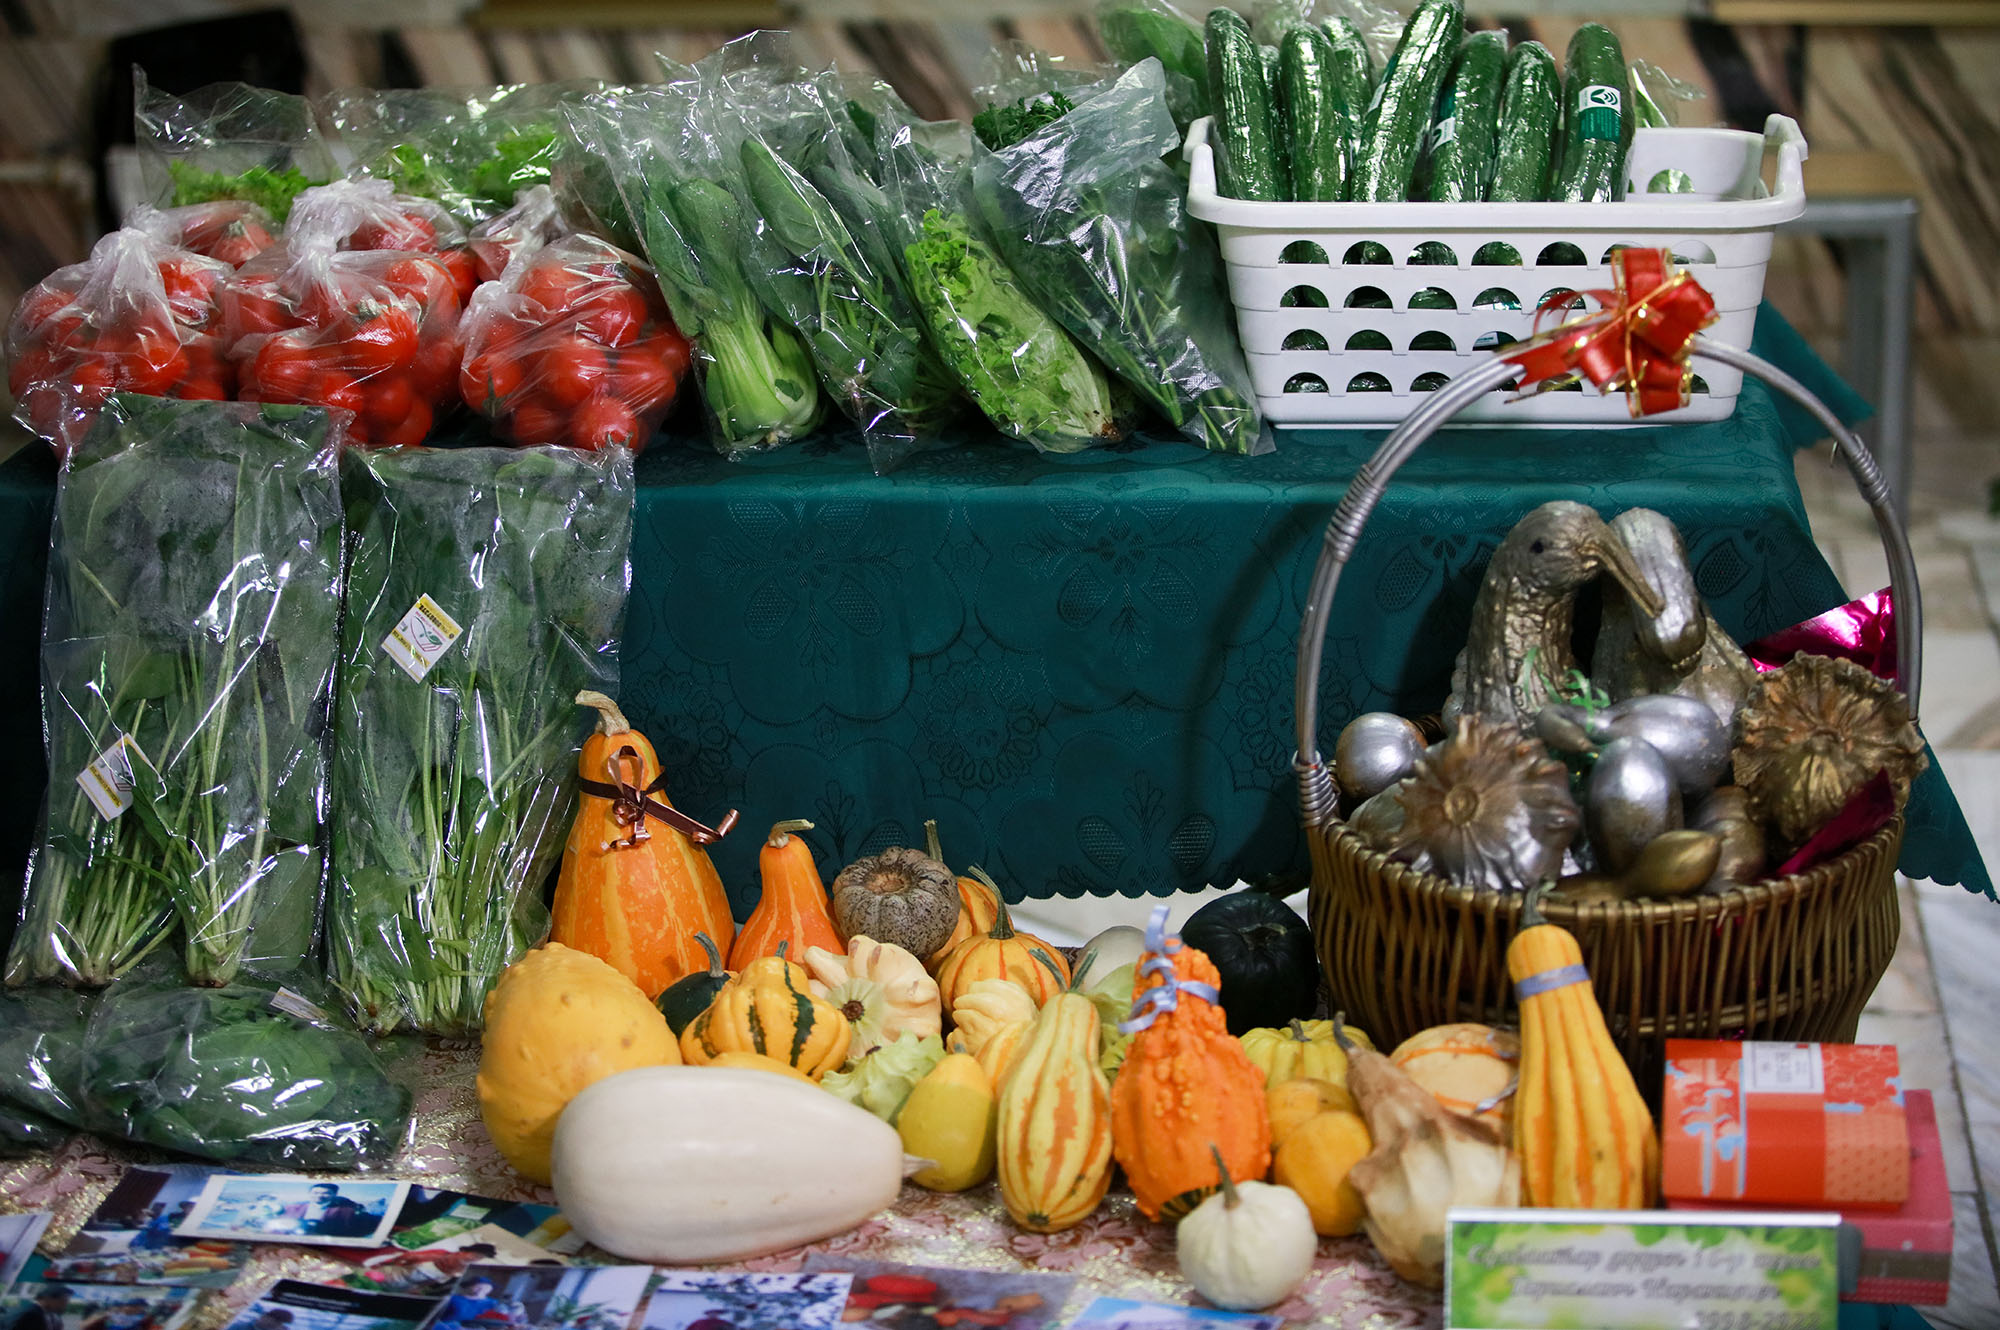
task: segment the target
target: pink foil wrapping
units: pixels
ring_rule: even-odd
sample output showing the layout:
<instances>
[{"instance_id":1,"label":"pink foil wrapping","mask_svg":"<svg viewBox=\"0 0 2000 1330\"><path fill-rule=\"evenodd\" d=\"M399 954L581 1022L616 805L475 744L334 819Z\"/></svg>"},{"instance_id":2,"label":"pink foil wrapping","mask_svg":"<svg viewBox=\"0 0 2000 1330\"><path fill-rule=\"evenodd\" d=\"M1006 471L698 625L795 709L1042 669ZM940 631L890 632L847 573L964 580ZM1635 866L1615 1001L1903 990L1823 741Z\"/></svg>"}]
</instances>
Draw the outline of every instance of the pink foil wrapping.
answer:
<instances>
[{"instance_id":1,"label":"pink foil wrapping","mask_svg":"<svg viewBox=\"0 0 2000 1330\"><path fill-rule=\"evenodd\" d=\"M1744 649L1758 671L1772 671L1802 652L1849 659L1864 666L1878 677L1891 682L1898 680L1892 590L1888 587L1746 645Z\"/></svg>"},{"instance_id":2,"label":"pink foil wrapping","mask_svg":"<svg viewBox=\"0 0 2000 1330\"><path fill-rule=\"evenodd\" d=\"M1780 878L1805 871L1835 857L1870 837L1889 823L1895 815L1896 805L1892 786L1887 773L1879 771L1854 793L1840 811L1780 866L1776 875Z\"/></svg>"}]
</instances>

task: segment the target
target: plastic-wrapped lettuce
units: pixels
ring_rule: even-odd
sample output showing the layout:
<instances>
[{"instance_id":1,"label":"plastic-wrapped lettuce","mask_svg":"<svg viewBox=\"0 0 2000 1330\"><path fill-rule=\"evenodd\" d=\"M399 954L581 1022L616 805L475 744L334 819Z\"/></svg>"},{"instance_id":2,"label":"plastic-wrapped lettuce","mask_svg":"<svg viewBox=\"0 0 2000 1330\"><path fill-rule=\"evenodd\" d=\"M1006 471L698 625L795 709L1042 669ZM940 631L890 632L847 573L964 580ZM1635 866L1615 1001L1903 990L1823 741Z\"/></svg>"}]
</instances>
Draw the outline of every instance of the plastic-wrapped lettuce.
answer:
<instances>
[{"instance_id":1,"label":"plastic-wrapped lettuce","mask_svg":"<svg viewBox=\"0 0 2000 1330\"><path fill-rule=\"evenodd\" d=\"M1243 454L1270 450L1243 354L1235 336L1219 256L1208 233L1187 217L1179 175L1162 160L1179 142L1158 60L1147 59L1054 117L1035 113L1032 101L1008 122L1024 136L980 157L974 166L972 191L987 231L1019 282L1049 314L1183 434L1214 451Z\"/></svg>"},{"instance_id":2,"label":"plastic-wrapped lettuce","mask_svg":"<svg viewBox=\"0 0 2000 1330\"><path fill-rule=\"evenodd\" d=\"M22 988L0 990L0 1110L23 1121L44 1120L79 1129L93 1125L83 1091L83 1042L94 1000L91 995L67 989Z\"/></svg>"},{"instance_id":3,"label":"plastic-wrapped lettuce","mask_svg":"<svg viewBox=\"0 0 2000 1330\"><path fill-rule=\"evenodd\" d=\"M945 1057L941 1036L920 1037L908 1030L891 1043L886 1044L839 1071L829 1073L819 1082L822 1088L894 1125L916 1084Z\"/></svg>"}]
</instances>

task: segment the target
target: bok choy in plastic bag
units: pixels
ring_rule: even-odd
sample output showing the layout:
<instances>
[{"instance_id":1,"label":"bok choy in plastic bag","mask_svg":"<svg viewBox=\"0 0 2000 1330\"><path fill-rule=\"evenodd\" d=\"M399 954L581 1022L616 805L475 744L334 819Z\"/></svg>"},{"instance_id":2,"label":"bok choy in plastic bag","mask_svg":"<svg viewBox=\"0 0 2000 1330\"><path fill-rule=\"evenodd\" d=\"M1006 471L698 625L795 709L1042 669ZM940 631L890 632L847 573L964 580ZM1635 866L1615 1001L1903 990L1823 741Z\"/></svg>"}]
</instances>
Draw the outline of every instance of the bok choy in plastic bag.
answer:
<instances>
[{"instance_id":1,"label":"bok choy in plastic bag","mask_svg":"<svg viewBox=\"0 0 2000 1330\"><path fill-rule=\"evenodd\" d=\"M341 590L341 526L335 417L320 409L116 395L58 479L42 651L44 722L51 776L42 842L32 857L24 918L8 959L7 980L106 984L161 944L177 937L194 983L225 984L241 965L294 969L315 953L322 869L317 843L326 786L324 746Z\"/></svg>"},{"instance_id":2,"label":"bok choy in plastic bag","mask_svg":"<svg viewBox=\"0 0 2000 1330\"><path fill-rule=\"evenodd\" d=\"M558 856L575 805L577 753L590 723L574 699L581 689L617 693L617 634L630 582L628 556L634 489L628 450L472 449L350 452L343 487L353 534L349 597L341 637L337 750L333 781L333 881L328 904L329 974L366 1030L463 1034L479 1029L485 995L500 971L543 935L548 924L539 889Z\"/></svg>"},{"instance_id":3,"label":"bok choy in plastic bag","mask_svg":"<svg viewBox=\"0 0 2000 1330\"><path fill-rule=\"evenodd\" d=\"M1162 158L1178 146L1177 132L1165 100L1161 66L1149 58L1037 129L1024 117L1028 136L980 157L973 170L973 192L988 233L1018 280L1043 308L1179 431L1214 451L1244 454L1269 450L1243 354L1236 340L1220 263L1212 238L1186 215L1181 180Z\"/></svg>"}]
</instances>

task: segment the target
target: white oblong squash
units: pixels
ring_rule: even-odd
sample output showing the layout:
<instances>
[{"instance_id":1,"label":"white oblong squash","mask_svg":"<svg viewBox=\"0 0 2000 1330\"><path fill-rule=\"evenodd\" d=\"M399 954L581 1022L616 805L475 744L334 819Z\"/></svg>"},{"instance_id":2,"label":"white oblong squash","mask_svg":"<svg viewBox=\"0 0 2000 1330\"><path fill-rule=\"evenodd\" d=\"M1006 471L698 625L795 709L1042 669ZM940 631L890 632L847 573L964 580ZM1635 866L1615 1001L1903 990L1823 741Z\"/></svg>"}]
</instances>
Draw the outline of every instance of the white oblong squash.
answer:
<instances>
[{"instance_id":1,"label":"white oblong squash","mask_svg":"<svg viewBox=\"0 0 2000 1330\"><path fill-rule=\"evenodd\" d=\"M849 1230L893 1202L902 1186L904 1159L900 1137L887 1123L805 1081L756 1070L713 1067L648 1067L598 1080L569 1103L557 1125L552 1153L553 1183L562 1214L588 1241L628 1261L670 1265L736 1260L824 1238Z\"/></svg>"}]
</instances>

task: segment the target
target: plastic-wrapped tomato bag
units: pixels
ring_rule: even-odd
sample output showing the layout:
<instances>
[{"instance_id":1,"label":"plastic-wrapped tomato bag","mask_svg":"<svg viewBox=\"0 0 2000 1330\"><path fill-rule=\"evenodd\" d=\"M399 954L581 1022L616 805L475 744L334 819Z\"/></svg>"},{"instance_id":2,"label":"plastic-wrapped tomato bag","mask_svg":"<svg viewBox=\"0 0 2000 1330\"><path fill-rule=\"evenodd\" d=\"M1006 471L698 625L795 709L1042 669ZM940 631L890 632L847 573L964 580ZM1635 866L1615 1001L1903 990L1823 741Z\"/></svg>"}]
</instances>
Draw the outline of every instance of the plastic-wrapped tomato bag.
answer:
<instances>
[{"instance_id":1,"label":"plastic-wrapped tomato bag","mask_svg":"<svg viewBox=\"0 0 2000 1330\"><path fill-rule=\"evenodd\" d=\"M239 271L222 287L220 301L244 400L324 405L354 412L349 439L360 446L418 444L429 434L436 413L454 397L457 386L459 302L451 275L438 255L395 251L293 251L281 245Z\"/></svg>"},{"instance_id":2,"label":"plastic-wrapped tomato bag","mask_svg":"<svg viewBox=\"0 0 2000 1330\"><path fill-rule=\"evenodd\" d=\"M551 243L477 291L464 319L460 389L467 403L494 420L499 435L521 445L561 444L592 449L621 444L638 451L650 438L674 400L690 361L689 342L679 333L650 275L637 258L596 237L574 233Z\"/></svg>"},{"instance_id":3,"label":"plastic-wrapped tomato bag","mask_svg":"<svg viewBox=\"0 0 2000 1330\"><path fill-rule=\"evenodd\" d=\"M430 199L396 193L387 180L345 179L304 191L296 200L283 237L295 252L311 249L412 251L437 255L451 273L462 305L479 281L472 253L466 247L466 232L447 210Z\"/></svg>"},{"instance_id":4,"label":"plastic-wrapped tomato bag","mask_svg":"<svg viewBox=\"0 0 2000 1330\"><path fill-rule=\"evenodd\" d=\"M513 207L473 227L468 242L480 283L500 280L513 258L528 256L571 230L561 215L555 195L548 185L538 185L520 193Z\"/></svg>"},{"instance_id":5,"label":"plastic-wrapped tomato bag","mask_svg":"<svg viewBox=\"0 0 2000 1330\"><path fill-rule=\"evenodd\" d=\"M81 439L103 404L117 391L195 399L228 400L234 389L231 367L218 338L217 291L231 270L228 265L163 243L143 231L127 228L103 236L84 262L59 269L24 295L7 327L6 346L17 419L66 454Z\"/></svg>"},{"instance_id":6,"label":"plastic-wrapped tomato bag","mask_svg":"<svg viewBox=\"0 0 2000 1330\"><path fill-rule=\"evenodd\" d=\"M126 219L126 226L146 232L163 242L238 268L273 245L280 230L261 206L241 200L222 200L160 210L145 204L134 208Z\"/></svg>"}]
</instances>

